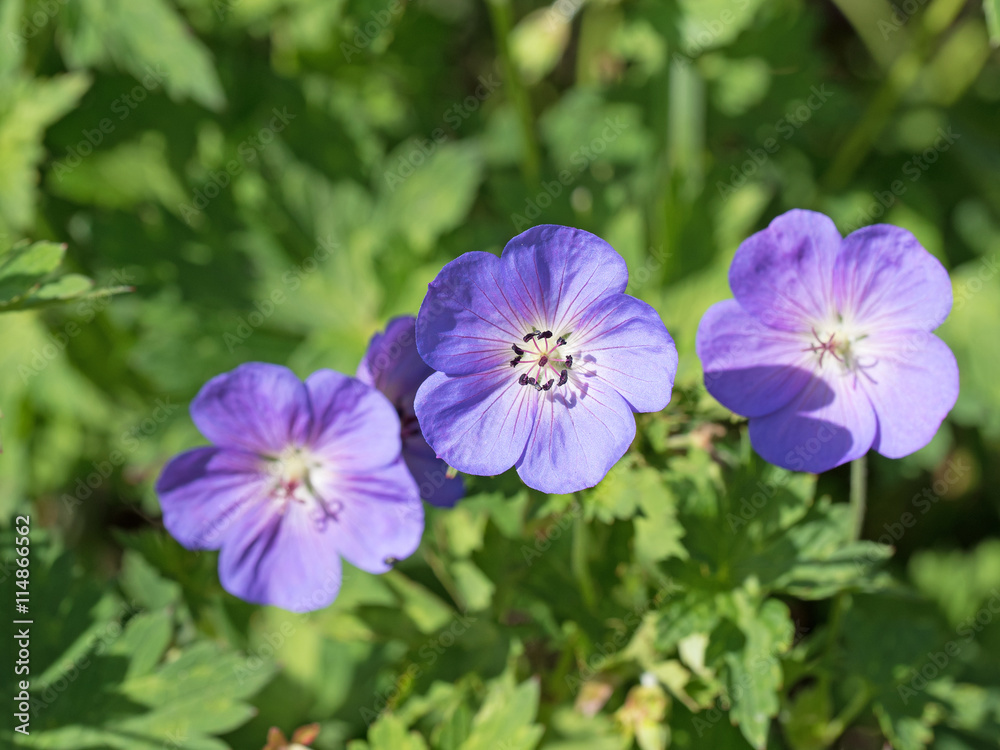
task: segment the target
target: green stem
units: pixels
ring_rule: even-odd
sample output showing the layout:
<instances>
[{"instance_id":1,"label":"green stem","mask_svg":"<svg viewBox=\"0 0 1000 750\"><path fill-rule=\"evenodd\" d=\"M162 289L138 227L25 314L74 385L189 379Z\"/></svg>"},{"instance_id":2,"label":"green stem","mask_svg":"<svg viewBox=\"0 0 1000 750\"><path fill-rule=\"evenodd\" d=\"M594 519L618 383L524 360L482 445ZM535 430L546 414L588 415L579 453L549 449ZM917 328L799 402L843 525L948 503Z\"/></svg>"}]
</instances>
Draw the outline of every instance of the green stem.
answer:
<instances>
[{"instance_id":1,"label":"green stem","mask_svg":"<svg viewBox=\"0 0 1000 750\"><path fill-rule=\"evenodd\" d=\"M851 464L850 493L850 504L852 511L852 541L857 541L861 537L866 509L867 483L867 455L854 460Z\"/></svg>"},{"instance_id":2,"label":"green stem","mask_svg":"<svg viewBox=\"0 0 1000 750\"><path fill-rule=\"evenodd\" d=\"M867 706L871 697L870 691L866 686L855 692L845 708L826 726L825 739L828 745L832 745L853 723L856 719Z\"/></svg>"},{"instance_id":3,"label":"green stem","mask_svg":"<svg viewBox=\"0 0 1000 750\"><path fill-rule=\"evenodd\" d=\"M839 190L848 184L856 169L860 166L887 125L900 102L917 80L930 51L934 48L933 41L950 27L965 4L964 0L936 0L924 13L907 49L892 62L885 80L872 100L868 108L839 150L824 178L824 183L828 189Z\"/></svg>"},{"instance_id":4,"label":"green stem","mask_svg":"<svg viewBox=\"0 0 1000 750\"><path fill-rule=\"evenodd\" d=\"M585 519L580 515L575 518L573 528L573 535L571 555L571 564L574 575L580 585L581 592L588 608L593 609L596 605L597 600L595 586L589 568L588 560L589 552L589 532Z\"/></svg>"},{"instance_id":5,"label":"green stem","mask_svg":"<svg viewBox=\"0 0 1000 750\"><path fill-rule=\"evenodd\" d=\"M497 47L509 96L517 112L524 143L524 150L521 168L525 180L532 189L539 185L540 164L539 148L534 125L534 118L528 93L519 75L510 52L509 36L512 29L511 11L509 0L487 0Z\"/></svg>"}]
</instances>

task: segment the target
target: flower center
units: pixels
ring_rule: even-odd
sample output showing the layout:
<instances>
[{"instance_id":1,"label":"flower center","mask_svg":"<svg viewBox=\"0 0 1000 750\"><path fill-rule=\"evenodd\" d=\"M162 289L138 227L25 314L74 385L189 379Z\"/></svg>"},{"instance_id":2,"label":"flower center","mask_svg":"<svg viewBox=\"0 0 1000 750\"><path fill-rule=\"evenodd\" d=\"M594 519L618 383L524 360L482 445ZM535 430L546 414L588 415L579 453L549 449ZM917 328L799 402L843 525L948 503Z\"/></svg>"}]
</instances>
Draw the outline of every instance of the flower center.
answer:
<instances>
[{"instance_id":1,"label":"flower center","mask_svg":"<svg viewBox=\"0 0 1000 750\"><path fill-rule=\"evenodd\" d=\"M289 503L296 502L313 506L311 516L314 523L322 528L328 519L339 521L337 514L343 507L339 501L326 502L316 490L312 474L323 469L323 465L319 458L302 446L289 446L271 461L269 471L274 478L273 497L282 503L282 513L287 509Z\"/></svg>"},{"instance_id":2,"label":"flower center","mask_svg":"<svg viewBox=\"0 0 1000 750\"><path fill-rule=\"evenodd\" d=\"M573 364L573 355L560 353L560 347L566 346L570 333L555 336L551 330L540 331L533 330L524 336L521 342L513 344L511 348L515 356L509 363L511 368L519 368L521 371L517 380L520 385L533 387L539 391L548 391L555 387L560 387L567 384Z\"/></svg>"},{"instance_id":3,"label":"flower center","mask_svg":"<svg viewBox=\"0 0 1000 750\"><path fill-rule=\"evenodd\" d=\"M875 363L866 364L861 361L858 344L866 338L868 334L861 334L850 329L838 320L838 324L822 329L812 328L812 336L809 346L802 351L811 351L815 356L819 368L823 368L825 362L837 362L844 373L862 374L871 379L864 371Z\"/></svg>"}]
</instances>

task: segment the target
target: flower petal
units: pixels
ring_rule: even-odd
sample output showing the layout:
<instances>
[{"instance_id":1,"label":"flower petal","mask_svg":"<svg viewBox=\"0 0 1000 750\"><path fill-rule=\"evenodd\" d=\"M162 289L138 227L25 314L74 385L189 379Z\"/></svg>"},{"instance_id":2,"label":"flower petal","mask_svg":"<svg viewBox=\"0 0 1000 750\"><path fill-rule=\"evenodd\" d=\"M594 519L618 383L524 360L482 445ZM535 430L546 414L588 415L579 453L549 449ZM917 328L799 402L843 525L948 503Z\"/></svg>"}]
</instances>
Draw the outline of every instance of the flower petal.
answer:
<instances>
[{"instance_id":1,"label":"flower petal","mask_svg":"<svg viewBox=\"0 0 1000 750\"><path fill-rule=\"evenodd\" d=\"M311 420L309 397L304 385L289 368L271 364L250 362L215 377L206 383L192 402L190 409L193 422L208 440L222 447L235 448L261 454L274 454L291 444L303 444L309 435Z\"/></svg>"},{"instance_id":2,"label":"flower petal","mask_svg":"<svg viewBox=\"0 0 1000 750\"><path fill-rule=\"evenodd\" d=\"M186 548L195 550L219 549L237 518L250 506L268 503L271 480L258 456L247 452L213 447L201 447L178 455L165 465L156 483L156 490L162 510L164 525L172 536Z\"/></svg>"},{"instance_id":3,"label":"flower petal","mask_svg":"<svg viewBox=\"0 0 1000 750\"><path fill-rule=\"evenodd\" d=\"M658 313L645 302L624 294L613 294L599 301L589 309L569 338L567 349L581 365L593 367L598 377L625 398L634 412L654 412L662 410L669 403L678 364L677 350Z\"/></svg>"},{"instance_id":4,"label":"flower petal","mask_svg":"<svg viewBox=\"0 0 1000 750\"><path fill-rule=\"evenodd\" d=\"M909 231L892 225L873 225L857 230L845 238L834 271L834 291L838 312L870 330L885 327L932 330L942 324L950 312L952 304L952 287L947 271L937 259L924 249Z\"/></svg>"},{"instance_id":5,"label":"flower petal","mask_svg":"<svg viewBox=\"0 0 1000 750\"><path fill-rule=\"evenodd\" d=\"M729 281L735 297L745 311L768 326L788 331L809 331L811 327L828 318L832 308L831 289L834 265L841 243L841 236L830 218L820 213L796 209L776 217L767 228L746 239L738 248L729 271Z\"/></svg>"},{"instance_id":6,"label":"flower petal","mask_svg":"<svg viewBox=\"0 0 1000 750\"><path fill-rule=\"evenodd\" d=\"M313 451L337 466L356 472L383 466L396 460L401 453L400 422L394 407L382 393L356 379L331 370L319 370L310 375L306 383L313 410L313 432L308 442Z\"/></svg>"},{"instance_id":7,"label":"flower petal","mask_svg":"<svg viewBox=\"0 0 1000 750\"><path fill-rule=\"evenodd\" d=\"M510 356L512 344L519 342L532 325L526 320L529 310L520 308L517 300L509 298L499 257L485 252L469 252L448 263L430 284L417 317L416 330L417 348L422 359L433 369L453 375L472 374L496 366Z\"/></svg>"},{"instance_id":8,"label":"flower petal","mask_svg":"<svg viewBox=\"0 0 1000 750\"><path fill-rule=\"evenodd\" d=\"M714 304L701 319L696 337L696 351L703 365L705 388L724 406L741 415L755 417L768 414L788 404L810 380L812 353L808 352L801 335L766 326L755 317L747 314L735 299Z\"/></svg>"},{"instance_id":9,"label":"flower petal","mask_svg":"<svg viewBox=\"0 0 1000 750\"><path fill-rule=\"evenodd\" d=\"M770 414L750 418L749 433L752 445L759 455L768 462L787 469L817 473L825 471L864 455L871 447L876 435L876 418L870 402L855 376L838 371L825 378L813 376L797 396L785 406Z\"/></svg>"},{"instance_id":10,"label":"flower petal","mask_svg":"<svg viewBox=\"0 0 1000 750\"><path fill-rule=\"evenodd\" d=\"M863 341L864 348L859 351L862 367L869 358L874 364L864 368L863 385L869 395L878 420L878 430L873 448L888 458L899 458L910 454L929 443L956 402L959 390L959 373L954 355L943 341L931 333L919 330L899 330L873 334Z\"/></svg>"},{"instance_id":11,"label":"flower petal","mask_svg":"<svg viewBox=\"0 0 1000 750\"><path fill-rule=\"evenodd\" d=\"M549 328L558 334L596 301L606 295L624 292L628 281L628 270L624 259L603 239L586 231L557 225L540 225L525 231L508 242L500 258L506 288L518 301L519 309L527 310L528 323L543 329Z\"/></svg>"},{"instance_id":12,"label":"flower petal","mask_svg":"<svg viewBox=\"0 0 1000 750\"><path fill-rule=\"evenodd\" d=\"M435 372L418 390L415 409L424 436L428 443L447 464L465 473L476 475L497 475L509 469L521 455L528 440L539 402L538 393L534 388L519 385L514 371L506 367L475 375L455 376Z\"/></svg>"},{"instance_id":13,"label":"flower petal","mask_svg":"<svg viewBox=\"0 0 1000 750\"><path fill-rule=\"evenodd\" d=\"M243 514L224 543L219 558L219 573L222 586L230 593L252 603L277 606L295 612L307 612L325 607L335 599L341 584L341 565L333 529L335 524L328 522L321 531L307 504L291 501L281 513L279 504L259 506Z\"/></svg>"},{"instance_id":14,"label":"flower petal","mask_svg":"<svg viewBox=\"0 0 1000 750\"><path fill-rule=\"evenodd\" d=\"M434 450L430 447L421 435L413 435L404 441L402 456L407 467L418 485L422 499L438 507L453 507L464 495L464 487L462 479L457 476L448 478L447 473L449 467L446 462L437 457Z\"/></svg>"},{"instance_id":15,"label":"flower petal","mask_svg":"<svg viewBox=\"0 0 1000 750\"><path fill-rule=\"evenodd\" d=\"M415 330L416 320L415 316L400 316L388 322L384 333L376 333L372 338L367 351L357 370L357 379L378 389L398 408L410 410L418 386L434 371L421 359L416 347Z\"/></svg>"},{"instance_id":16,"label":"flower petal","mask_svg":"<svg viewBox=\"0 0 1000 750\"><path fill-rule=\"evenodd\" d=\"M608 384L595 377L586 381L582 388L553 390L543 394L532 435L517 466L518 474L527 485L542 492L560 494L573 492L597 485L625 453L635 436L636 426L632 410L623 397Z\"/></svg>"},{"instance_id":17,"label":"flower petal","mask_svg":"<svg viewBox=\"0 0 1000 750\"><path fill-rule=\"evenodd\" d=\"M330 542L349 563L370 573L384 573L392 568L391 560L400 560L409 557L419 546L424 527L424 513L417 485L401 459L374 472L354 475L339 475L335 473L315 478L317 491L322 495L327 506L336 508L337 521L328 524Z\"/></svg>"}]
</instances>

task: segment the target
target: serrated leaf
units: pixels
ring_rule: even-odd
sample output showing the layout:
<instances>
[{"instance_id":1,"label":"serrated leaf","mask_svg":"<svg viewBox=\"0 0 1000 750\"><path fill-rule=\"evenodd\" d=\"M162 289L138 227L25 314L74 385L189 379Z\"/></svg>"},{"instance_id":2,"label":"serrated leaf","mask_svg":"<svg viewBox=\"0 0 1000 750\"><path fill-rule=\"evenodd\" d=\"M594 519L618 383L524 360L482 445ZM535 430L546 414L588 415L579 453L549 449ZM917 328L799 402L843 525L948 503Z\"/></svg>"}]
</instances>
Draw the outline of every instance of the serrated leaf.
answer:
<instances>
[{"instance_id":1,"label":"serrated leaf","mask_svg":"<svg viewBox=\"0 0 1000 750\"><path fill-rule=\"evenodd\" d=\"M385 576L385 580L396 592L400 596L402 609L411 619L420 631L424 633L433 633L446 624L452 616L453 612L443 601L421 585L397 572L394 571Z\"/></svg>"},{"instance_id":2,"label":"serrated leaf","mask_svg":"<svg viewBox=\"0 0 1000 750\"><path fill-rule=\"evenodd\" d=\"M191 98L210 109L220 109L225 102L225 96L207 48L193 35L177 12L163 0L145 0L141 2L121 2L117 0L80 0L76 8L59 17L69 25L62 43L64 54L72 67L94 66L110 61L131 74L150 90L162 84L174 99Z\"/></svg>"},{"instance_id":3,"label":"serrated leaf","mask_svg":"<svg viewBox=\"0 0 1000 750\"><path fill-rule=\"evenodd\" d=\"M66 249L65 245L48 242L39 242L30 245L13 249L0 258L0 304L8 303L27 294L37 285L39 281L52 272L61 264Z\"/></svg>"},{"instance_id":4,"label":"serrated leaf","mask_svg":"<svg viewBox=\"0 0 1000 750\"><path fill-rule=\"evenodd\" d=\"M482 707L473 720L472 729L467 739L462 744L460 750L494 750L498 747L503 747L507 750L534 750L541 738L545 728L534 723L538 708L540 689L538 680L528 680L520 684L515 684L512 672L508 671L492 683Z\"/></svg>"},{"instance_id":5,"label":"serrated leaf","mask_svg":"<svg viewBox=\"0 0 1000 750\"><path fill-rule=\"evenodd\" d=\"M418 253L428 252L441 235L457 227L466 216L474 203L484 174L484 161L480 146L475 142L433 144L429 147L407 141L389 157L382 197L378 210L387 226L394 227ZM420 155L419 161L414 159L414 154ZM412 167L411 160L419 166Z\"/></svg>"},{"instance_id":6,"label":"serrated leaf","mask_svg":"<svg viewBox=\"0 0 1000 750\"><path fill-rule=\"evenodd\" d=\"M742 608L739 626L746 639L744 646L739 652L726 653L726 662L729 668L728 688L732 703L730 717L739 727L744 736L751 745L762 750L766 745L771 721L778 713L780 705L779 696L783 676L780 657L791 646L794 629L786 604L773 599L765 601L757 613Z\"/></svg>"},{"instance_id":7,"label":"serrated leaf","mask_svg":"<svg viewBox=\"0 0 1000 750\"><path fill-rule=\"evenodd\" d=\"M4 93L0 106L0 234L27 229L33 221L37 179L36 167L46 154L42 145L46 128L75 107L90 84L90 78L84 74L72 73L45 80L37 79L32 80L20 79L11 84Z\"/></svg>"},{"instance_id":8,"label":"serrated leaf","mask_svg":"<svg viewBox=\"0 0 1000 750\"><path fill-rule=\"evenodd\" d=\"M490 606L496 586L474 563L464 560L459 560L451 564L451 573L469 611L482 611Z\"/></svg>"},{"instance_id":9,"label":"serrated leaf","mask_svg":"<svg viewBox=\"0 0 1000 750\"><path fill-rule=\"evenodd\" d=\"M420 733L407 731L405 724L397 717L390 715L386 715L378 720L369 731L367 747L371 750L427 750L427 745Z\"/></svg>"}]
</instances>

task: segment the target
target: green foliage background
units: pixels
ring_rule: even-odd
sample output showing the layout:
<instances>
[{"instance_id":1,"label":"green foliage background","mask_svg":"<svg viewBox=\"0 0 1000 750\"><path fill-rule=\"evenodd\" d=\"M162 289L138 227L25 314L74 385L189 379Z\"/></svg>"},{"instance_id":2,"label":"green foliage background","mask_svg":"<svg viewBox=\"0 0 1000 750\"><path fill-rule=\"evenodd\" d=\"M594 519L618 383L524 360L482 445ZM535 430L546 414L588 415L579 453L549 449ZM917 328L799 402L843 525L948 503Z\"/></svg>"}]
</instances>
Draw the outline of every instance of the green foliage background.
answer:
<instances>
[{"instance_id":1,"label":"green foliage background","mask_svg":"<svg viewBox=\"0 0 1000 750\"><path fill-rule=\"evenodd\" d=\"M0 10L0 298L0 431L1 643L12 644L14 516L31 515L32 734L10 732L13 646L3 645L4 743L31 748L262 748L269 728L320 723L320 750L584 750L771 747L975 750L1000 747L1000 273L1000 3L956 0L619 0L559 0L551 6L495 0L2 0ZM414 312L441 264L468 250L498 250L518 231L539 222L574 225L604 236L630 263L632 292L658 308L682 355L675 398L664 413L640 417L637 444L598 488L572 497L541 497L510 476L468 480L469 498L452 511L430 510L422 549L383 578L350 570L335 605L307 616L248 605L220 590L213 554L184 551L163 531L152 483L168 457L201 442L185 407L207 378L252 359L286 364L302 375L327 366L352 374L370 336L391 316ZM880 220L907 227L951 270L957 304L940 333L959 357L960 402L931 445L899 462L871 456L868 514L861 542L852 539L847 466L816 478L767 467L749 449L745 425L706 395L692 344L700 315L729 293L725 274L738 242L792 206L826 211L844 232Z\"/></svg>"}]
</instances>

